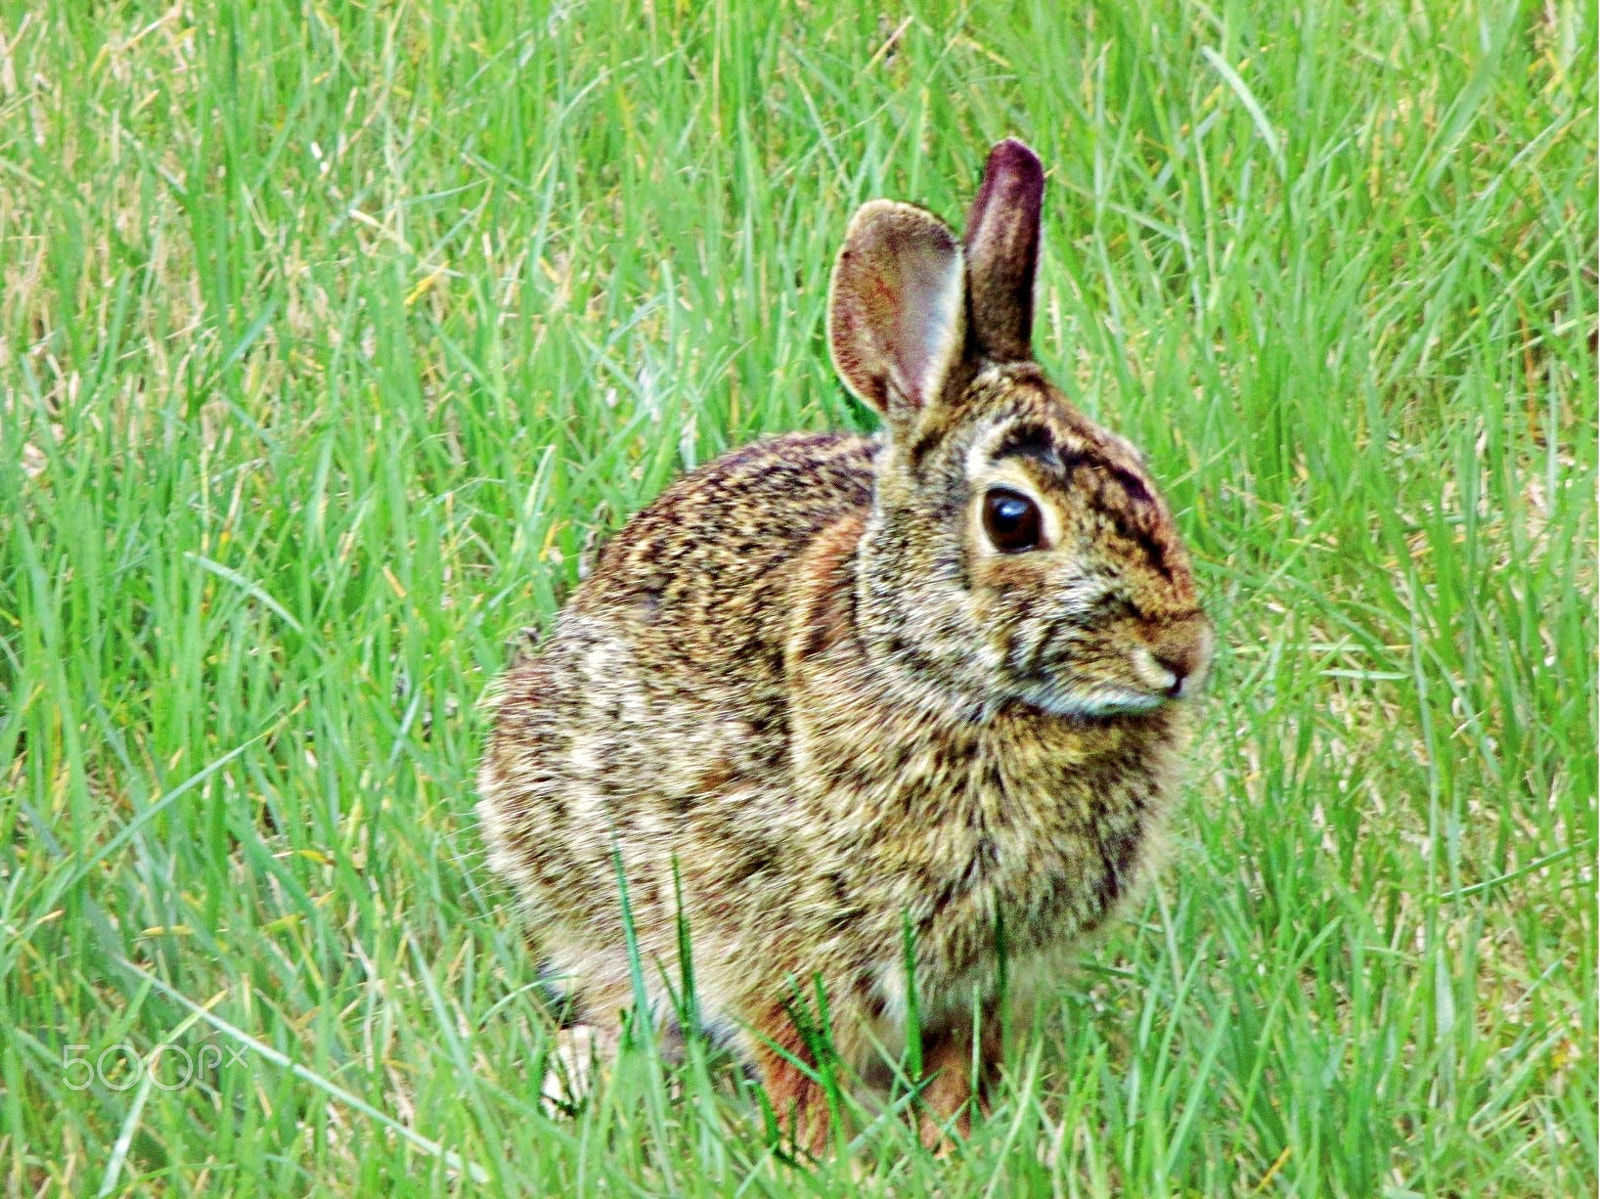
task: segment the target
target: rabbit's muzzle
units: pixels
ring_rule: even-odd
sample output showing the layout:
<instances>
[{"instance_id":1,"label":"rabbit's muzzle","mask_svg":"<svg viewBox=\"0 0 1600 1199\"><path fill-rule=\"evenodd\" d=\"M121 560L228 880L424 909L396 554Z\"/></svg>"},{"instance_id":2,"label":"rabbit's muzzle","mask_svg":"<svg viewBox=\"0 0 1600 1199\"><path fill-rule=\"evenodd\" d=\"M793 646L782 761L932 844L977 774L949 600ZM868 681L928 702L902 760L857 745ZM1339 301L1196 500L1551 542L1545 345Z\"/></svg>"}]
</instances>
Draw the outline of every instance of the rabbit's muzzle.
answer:
<instances>
[{"instance_id":1,"label":"rabbit's muzzle","mask_svg":"<svg viewBox=\"0 0 1600 1199\"><path fill-rule=\"evenodd\" d=\"M1203 615L1198 614L1171 624L1164 625L1147 637L1144 645L1136 647L1131 657L1140 682L1169 699L1185 699L1197 694L1202 687L1209 669L1214 639L1210 624Z\"/></svg>"}]
</instances>

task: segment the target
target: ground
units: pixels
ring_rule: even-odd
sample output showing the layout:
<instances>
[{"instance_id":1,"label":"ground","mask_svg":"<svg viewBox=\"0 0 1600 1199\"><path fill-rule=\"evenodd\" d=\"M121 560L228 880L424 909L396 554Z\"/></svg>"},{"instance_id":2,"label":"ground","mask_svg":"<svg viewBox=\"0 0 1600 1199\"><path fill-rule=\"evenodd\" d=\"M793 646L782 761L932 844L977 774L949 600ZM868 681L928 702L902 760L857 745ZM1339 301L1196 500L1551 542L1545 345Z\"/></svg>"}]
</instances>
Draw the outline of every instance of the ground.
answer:
<instances>
[{"instance_id":1,"label":"ground","mask_svg":"<svg viewBox=\"0 0 1600 1199\"><path fill-rule=\"evenodd\" d=\"M0 1025L0 1178L7 1193L433 1193L484 1176L502 1193L1551 1196L1596 1189L1596 14L1584 3L1041 4L627 3L0 0ZM994 1114L959 1152L935 1160L898 1118L867 1122L850 1152L804 1171L779 1160L746 1092L635 1053L575 1120L545 1114L537 1095L549 1042L508 896L486 873L470 807L485 688L529 627L546 623L601 538L686 467L771 430L872 427L830 372L821 328L829 265L852 210L877 195L917 201L958 222L992 141L1027 138L1049 167L1036 348L1074 400L1145 447L1190 542L1221 645L1167 868L1130 919L1090 947L1014 1050Z\"/></svg>"}]
</instances>

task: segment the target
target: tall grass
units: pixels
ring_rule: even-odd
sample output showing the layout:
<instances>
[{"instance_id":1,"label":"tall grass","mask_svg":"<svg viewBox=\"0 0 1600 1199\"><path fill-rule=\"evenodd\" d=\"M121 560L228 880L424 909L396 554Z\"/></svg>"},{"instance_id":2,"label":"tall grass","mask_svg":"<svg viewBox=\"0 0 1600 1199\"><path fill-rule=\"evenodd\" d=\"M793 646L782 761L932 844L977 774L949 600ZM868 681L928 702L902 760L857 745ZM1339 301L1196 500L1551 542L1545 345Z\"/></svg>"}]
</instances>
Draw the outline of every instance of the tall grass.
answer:
<instances>
[{"instance_id":1,"label":"tall grass","mask_svg":"<svg viewBox=\"0 0 1600 1199\"><path fill-rule=\"evenodd\" d=\"M1596 1186L1596 15L1589 3L1100 3L888 6L406 0L0 4L0 1176L8 1193L412 1193L487 1185L507 1193L1578 1195ZM1091 947L1010 1063L1002 1101L959 1154L936 1161L894 1117L868 1124L851 1155L801 1172L778 1160L754 1100L691 1060L668 1085L655 1058L632 1059L575 1119L551 1118L537 1102L549 1041L507 895L486 877L470 812L481 694L523 626L549 619L593 546L683 468L768 431L870 425L829 371L821 321L830 259L855 204L887 194L960 218L992 140L1023 135L1050 166L1038 349L1069 396L1146 448L1194 547L1223 643L1170 865L1137 918Z\"/></svg>"}]
</instances>

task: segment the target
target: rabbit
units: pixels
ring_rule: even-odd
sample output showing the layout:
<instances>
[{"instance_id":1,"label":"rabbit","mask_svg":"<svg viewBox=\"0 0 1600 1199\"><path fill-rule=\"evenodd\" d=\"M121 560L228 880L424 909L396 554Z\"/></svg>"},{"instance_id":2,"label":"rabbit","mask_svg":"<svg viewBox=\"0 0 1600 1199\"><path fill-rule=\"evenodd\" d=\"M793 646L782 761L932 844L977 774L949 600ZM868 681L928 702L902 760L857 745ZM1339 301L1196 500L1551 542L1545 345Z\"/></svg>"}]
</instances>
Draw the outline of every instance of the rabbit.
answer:
<instances>
[{"instance_id":1,"label":"rabbit","mask_svg":"<svg viewBox=\"0 0 1600 1199\"><path fill-rule=\"evenodd\" d=\"M797 432L750 444L680 478L608 542L539 650L502 676L480 771L478 811L492 869L513 889L531 942L568 989L591 1043L612 1046L635 993L621 900L625 894L649 1003L658 1018L674 1004L686 928L699 1022L761 1082L787 1144L820 1155L831 1139L821 1057L862 1075L877 1048L903 1048L914 1007L925 1079L918 1101L920 1138L935 1148L967 1134L999 1074L1009 979L1052 976L1074 944L1111 918L1154 861L1214 641L1183 541L1138 449L1073 408L1033 359L1030 338L1045 175L1037 155L1011 138L993 148L963 238L923 207L876 199L854 214L832 274L827 320L832 362L847 388L881 417L880 436ZM824 1006L828 1037L819 1038L802 1013Z\"/></svg>"}]
</instances>

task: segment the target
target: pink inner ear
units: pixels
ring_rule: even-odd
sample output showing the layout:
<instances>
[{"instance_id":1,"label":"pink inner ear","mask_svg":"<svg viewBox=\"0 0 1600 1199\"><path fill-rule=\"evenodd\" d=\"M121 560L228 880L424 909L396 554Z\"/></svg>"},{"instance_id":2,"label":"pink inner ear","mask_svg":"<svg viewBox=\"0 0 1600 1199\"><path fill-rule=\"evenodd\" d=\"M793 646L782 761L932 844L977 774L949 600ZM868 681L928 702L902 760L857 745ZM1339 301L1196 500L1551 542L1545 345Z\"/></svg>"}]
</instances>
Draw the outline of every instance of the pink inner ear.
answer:
<instances>
[{"instance_id":1,"label":"pink inner ear","mask_svg":"<svg viewBox=\"0 0 1600 1199\"><path fill-rule=\"evenodd\" d=\"M895 343L890 355L895 367L895 383L913 406L919 409L936 400L948 372L960 348L965 282L961 256L953 249L940 253L940 247L923 244L911 247L901 260L902 283Z\"/></svg>"},{"instance_id":2,"label":"pink inner ear","mask_svg":"<svg viewBox=\"0 0 1600 1199\"><path fill-rule=\"evenodd\" d=\"M835 270L829 322L830 344L839 375L856 394L888 417L895 408L919 409L936 398L964 340L965 280L962 251L952 231L934 216L910 205L878 201L864 207L855 217Z\"/></svg>"}]
</instances>

